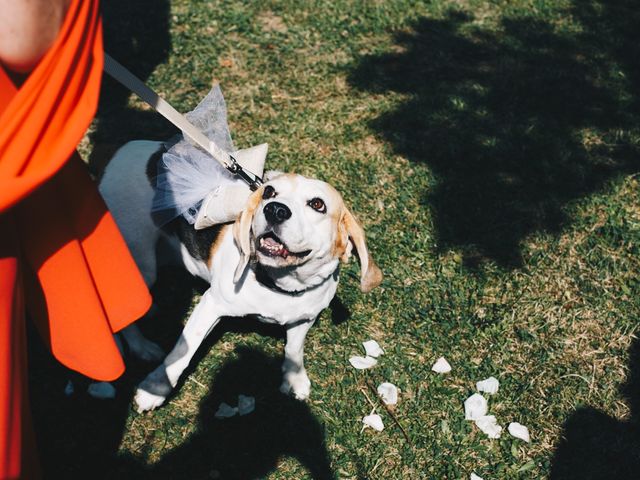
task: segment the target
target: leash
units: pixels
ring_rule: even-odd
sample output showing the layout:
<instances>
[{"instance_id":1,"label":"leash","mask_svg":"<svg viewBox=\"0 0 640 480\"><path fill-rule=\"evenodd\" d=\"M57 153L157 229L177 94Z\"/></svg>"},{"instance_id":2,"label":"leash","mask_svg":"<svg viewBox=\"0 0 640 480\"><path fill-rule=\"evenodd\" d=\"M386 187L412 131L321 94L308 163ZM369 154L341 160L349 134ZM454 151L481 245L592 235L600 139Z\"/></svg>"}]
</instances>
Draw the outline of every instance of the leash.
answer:
<instances>
[{"instance_id":1,"label":"leash","mask_svg":"<svg viewBox=\"0 0 640 480\"><path fill-rule=\"evenodd\" d=\"M218 147L214 142L210 140L184 116L180 113L154 91L122 65L105 53L104 58L104 71L143 100L191 139L225 168L248 184L249 188L254 191L263 183L262 178L243 168L231 154Z\"/></svg>"}]
</instances>

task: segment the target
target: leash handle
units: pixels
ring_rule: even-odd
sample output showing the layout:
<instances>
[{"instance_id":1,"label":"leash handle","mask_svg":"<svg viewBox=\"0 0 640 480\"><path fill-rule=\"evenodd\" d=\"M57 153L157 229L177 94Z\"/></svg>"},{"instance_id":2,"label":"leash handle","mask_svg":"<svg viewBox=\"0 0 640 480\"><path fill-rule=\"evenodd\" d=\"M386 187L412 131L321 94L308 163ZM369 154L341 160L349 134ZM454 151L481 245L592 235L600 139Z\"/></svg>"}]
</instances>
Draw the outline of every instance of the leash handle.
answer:
<instances>
[{"instance_id":1,"label":"leash handle","mask_svg":"<svg viewBox=\"0 0 640 480\"><path fill-rule=\"evenodd\" d=\"M104 71L139 97L179 129L228 170L240 178L248 184L251 190L255 190L263 183L260 177L246 170L227 152L218 147L214 142L210 140L183 115L174 108L154 91L122 65L105 52L104 57Z\"/></svg>"}]
</instances>

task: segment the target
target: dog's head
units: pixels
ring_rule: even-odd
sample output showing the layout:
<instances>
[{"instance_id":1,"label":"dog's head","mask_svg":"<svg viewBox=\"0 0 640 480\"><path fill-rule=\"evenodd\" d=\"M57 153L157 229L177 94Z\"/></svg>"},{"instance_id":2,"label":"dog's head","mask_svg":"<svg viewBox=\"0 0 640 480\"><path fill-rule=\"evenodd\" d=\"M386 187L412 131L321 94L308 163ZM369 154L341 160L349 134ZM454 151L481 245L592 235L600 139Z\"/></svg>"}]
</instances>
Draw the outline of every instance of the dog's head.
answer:
<instances>
[{"instance_id":1,"label":"dog's head","mask_svg":"<svg viewBox=\"0 0 640 480\"><path fill-rule=\"evenodd\" d=\"M234 238L239 249L241 259L236 270L235 281L239 280L251 257L258 263L272 271L304 272L305 277L341 261L348 261L354 246L360 259L361 271L361 288L364 293L379 285L382 279L382 273L369 254L363 228L346 206L340 194L327 183L293 174L272 173L266 176L267 181L250 196L245 209L234 224Z\"/></svg>"}]
</instances>

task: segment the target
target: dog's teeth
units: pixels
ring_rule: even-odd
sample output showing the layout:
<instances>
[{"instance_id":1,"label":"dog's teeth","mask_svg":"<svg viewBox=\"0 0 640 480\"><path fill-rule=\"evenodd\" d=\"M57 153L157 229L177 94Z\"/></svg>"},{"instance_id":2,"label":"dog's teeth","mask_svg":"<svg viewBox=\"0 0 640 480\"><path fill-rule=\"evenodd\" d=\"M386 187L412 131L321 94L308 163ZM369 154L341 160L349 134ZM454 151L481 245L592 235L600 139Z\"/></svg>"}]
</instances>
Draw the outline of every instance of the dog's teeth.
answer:
<instances>
[{"instance_id":1,"label":"dog's teeth","mask_svg":"<svg viewBox=\"0 0 640 480\"><path fill-rule=\"evenodd\" d=\"M278 256L282 257L286 259L290 254L290 253L286 248L284 244L277 242L274 238L270 237L262 237L259 242L260 247L264 252L269 254L273 256Z\"/></svg>"}]
</instances>

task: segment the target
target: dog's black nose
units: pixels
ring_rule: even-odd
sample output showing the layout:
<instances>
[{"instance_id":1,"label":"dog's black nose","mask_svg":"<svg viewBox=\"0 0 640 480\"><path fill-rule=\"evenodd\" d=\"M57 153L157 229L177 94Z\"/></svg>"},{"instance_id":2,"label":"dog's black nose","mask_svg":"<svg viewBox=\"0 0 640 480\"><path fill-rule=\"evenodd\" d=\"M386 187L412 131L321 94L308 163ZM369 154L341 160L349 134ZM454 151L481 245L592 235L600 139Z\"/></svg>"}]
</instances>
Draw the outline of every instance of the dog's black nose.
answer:
<instances>
[{"instance_id":1,"label":"dog's black nose","mask_svg":"<svg viewBox=\"0 0 640 480\"><path fill-rule=\"evenodd\" d=\"M285 205L281 203L277 202L270 202L265 206L263 210L265 217L270 223L279 224L283 222L291 217L291 212L289 208Z\"/></svg>"}]
</instances>

